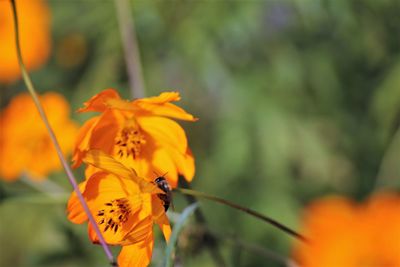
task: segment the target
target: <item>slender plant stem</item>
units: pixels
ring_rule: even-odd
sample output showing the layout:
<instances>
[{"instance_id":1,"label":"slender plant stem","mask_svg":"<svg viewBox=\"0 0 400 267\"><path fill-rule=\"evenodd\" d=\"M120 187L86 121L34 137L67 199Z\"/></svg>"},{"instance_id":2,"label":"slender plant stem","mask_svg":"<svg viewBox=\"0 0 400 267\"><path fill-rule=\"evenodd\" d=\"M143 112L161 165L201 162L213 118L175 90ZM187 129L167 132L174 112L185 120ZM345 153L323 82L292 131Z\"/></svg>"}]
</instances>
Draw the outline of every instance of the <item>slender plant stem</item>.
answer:
<instances>
[{"instance_id":1,"label":"slender plant stem","mask_svg":"<svg viewBox=\"0 0 400 267\"><path fill-rule=\"evenodd\" d=\"M220 231L214 231L210 229L205 228L204 231L206 231L220 240L220 241L230 243L230 244L241 248L253 254L256 254L261 256L265 258L265 259L269 259L281 264L286 265L289 261L290 263L290 259L284 257L271 250L265 248L257 244L246 241L242 239L235 235L227 234Z\"/></svg>"},{"instance_id":2,"label":"slender plant stem","mask_svg":"<svg viewBox=\"0 0 400 267\"><path fill-rule=\"evenodd\" d=\"M15 32L15 36L17 55L23 79L26 85L28 90L32 97L39 113L47 129L51 139L56 149L58 157L63 166L69 180L74 189L83 208L88 217L89 221L92 225L95 231L104 250L106 255L112 266L116 266L114 258L97 224L86 203L82 194L79 190L79 188L75 178L69 165L64 157L58 141L51 127L43 108L40 103L39 99L33 84L27 71L23 61L20 43L19 34L18 14L15 0L9 0L11 1L14 20Z\"/></svg>"},{"instance_id":3,"label":"slender plant stem","mask_svg":"<svg viewBox=\"0 0 400 267\"><path fill-rule=\"evenodd\" d=\"M210 246L208 246L209 252L217 267L227 266L223 257L219 249L219 242L215 236L211 233L211 232L207 231L204 234L204 238L205 242ZM198 223L202 224L206 227L207 223L206 219L203 213L200 208L201 207L198 207L195 212L195 217ZM190 184L184 179L185 178L180 176L179 182L181 186L182 186L189 189L187 190L190 190ZM187 200L190 204L192 204L196 202L196 197L190 194L185 194L185 196Z\"/></svg>"},{"instance_id":4,"label":"slender plant stem","mask_svg":"<svg viewBox=\"0 0 400 267\"><path fill-rule=\"evenodd\" d=\"M205 193L187 189L179 188L174 189L184 194L190 195L211 200L231 207L237 209L255 217L274 226L279 229L292 236L304 242L308 242L306 238L302 235L275 220L260 213L250 209L231 202L221 198L210 195Z\"/></svg>"},{"instance_id":5,"label":"slender plant stem","mask_svg":"<svg viewBox=\"0 0 400 267\"><path fill-rule=\"evenodd\" d=\"M131 6L128 0L115 0L115 4L116 8L118 21L124 52L124 56L127 68L127 72L128 76L131 93L132 98L143 98L145 90L144 81L142 73L141 61L140 56L138 42L136 35L134 22L132 14Z\"/></svg>"}]
</instances>

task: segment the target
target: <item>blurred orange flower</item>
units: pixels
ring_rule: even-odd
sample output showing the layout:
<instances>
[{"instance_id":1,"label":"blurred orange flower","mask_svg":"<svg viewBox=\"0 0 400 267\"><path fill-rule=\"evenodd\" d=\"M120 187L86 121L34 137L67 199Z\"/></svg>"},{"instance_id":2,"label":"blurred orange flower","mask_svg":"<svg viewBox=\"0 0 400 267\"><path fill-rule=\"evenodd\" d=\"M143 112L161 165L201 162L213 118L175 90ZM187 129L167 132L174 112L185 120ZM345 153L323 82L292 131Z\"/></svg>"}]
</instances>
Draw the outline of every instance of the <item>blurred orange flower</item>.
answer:
<instances>
[{"instance_id":1,"label":"blurred orange flower","mask_svg":"<svg viewBox=\"0 0 400 267\"><path fill-rule=\"evenodd\" d=\"M154 222L158 224L162 230L166 239L169 239L171 232L169 222L164 210L163 201L156 195L164 194L155 183L151 183L139 178L134 170L125 166L110 156L99 150L90 150L82 160L86 163L94 166L101 171L95 173L80 185L84 197L90 209L95 216L99 227L107 243L111 245L119 245L123 246L118 259L119 266L146 266L150 263L151 259L153 244L153 226ZM69 220L79 224L84 222L88 219L75 193L72 193L67 207ZM89 237L94 243L98 243L98 239L92 227L89 223Z\"/></svg>"},{"instance_id":2,"label":"blurred orange flower","mask_svg":"<svg viewBox=\"0 0 400 267\"><path fill-rule=\"evenodd\" d=\"M29 94L23 93L13 98L7 107L0 113L0 176L6 180L16 180L23 172L27 172L31 178L38 179L44 178L48 173L61 169L61 165L48 133ZM45 93L40 99L48 117L49 121L59 140L62 149L65 154L72 152L74 142L78 131L78 125L69 118L70 109L68 104L62 96L56 93Z\"/></svg>"},{"instance_id":3,"label":"blurred orange flower","mask_svg":"<svg viewBox=\"0 0 400 267\"><path fill-rule=\"evenodd\" d=\"M381 193L374 196L364 204L356 204L347 199L338 197L333 197L320 200L312 204L306 211L304 223L304 233L310 240L310 244L297 244L294 249L294 257L302 267L379 267L396 267L400 266L400 196L388 193Z\"/></svg>"},{"instance_id":4,"label":"blurred orange flower","mask_svg":"<svg viewBox=\"0 0 400 267\"><path fill-rule=\"evenodd\" d=\"M42 0L16 0L18 14L21 48L24 62L28 70L36 69L45 63L49 56L51 47L50 32L50 13L46 2ZM10 1L0 1L0 60L1 64L0 71L0 82L10 83L16 80L20 77L20 71L17 56L15 40L15 35L12 9Z\"/></svg>"},{"instance_id":5,"label":"blurred orange flower","mask_svg":"<svg viewBox=\"0 0 400 267\"><path fill-rule=\"evenodd\" d=\"M122 100L114 89L107 89L91 98L79 112L85 112L92 111L101 112L101 115L92 118L83 125L79 133L73 158L75 167L79 166L86 151L93 149L99 149L113 156L126 165L136 170L139 176L149 179L157 173L162 174L167 173L166 178L172 187L177 187L178 173L183 175L189 182L193 178L195 169L193 157L187 143L186 135L181 126L169 118L191 121L197 120L191 115L170 102L181 100L178 92L165 92L156 97L138 99L131 101Z\"/></svg>"}]
</instances>

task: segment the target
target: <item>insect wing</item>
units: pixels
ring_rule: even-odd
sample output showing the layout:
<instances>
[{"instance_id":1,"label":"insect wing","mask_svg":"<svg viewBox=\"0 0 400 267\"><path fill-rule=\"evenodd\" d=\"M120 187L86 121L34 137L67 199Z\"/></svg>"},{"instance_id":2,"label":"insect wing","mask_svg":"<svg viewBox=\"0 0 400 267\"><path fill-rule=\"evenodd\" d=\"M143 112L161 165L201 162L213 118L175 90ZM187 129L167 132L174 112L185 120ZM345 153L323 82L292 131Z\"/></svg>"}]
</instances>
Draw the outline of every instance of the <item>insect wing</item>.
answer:
<instances>
[{"instance_id":1,"label":"insect wing","mask_svg":"<svg viewBox=\"0 0 400 267\"><path fill-rule=\"evenodd\" d=\"M140 188L142 192L147 193L153 193L160 194L164 194L164 190L163 192L155 183L147 181L144 179L140 177L138 177L138 183Z\"/></svg>"}]
</instances>

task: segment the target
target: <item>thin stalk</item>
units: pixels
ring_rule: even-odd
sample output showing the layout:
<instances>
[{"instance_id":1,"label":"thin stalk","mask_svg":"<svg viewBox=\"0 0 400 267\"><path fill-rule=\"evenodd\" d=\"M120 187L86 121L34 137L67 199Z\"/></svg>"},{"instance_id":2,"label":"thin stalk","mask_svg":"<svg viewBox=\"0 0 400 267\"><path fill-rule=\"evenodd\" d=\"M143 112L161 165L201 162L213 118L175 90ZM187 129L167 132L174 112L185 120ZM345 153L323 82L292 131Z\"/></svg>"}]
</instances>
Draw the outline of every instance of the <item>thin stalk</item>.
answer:
<instances>
[{"instance_id":1,"label":"thin stalk","mask_svg":"<svg viewBox=\"0 0 400 267\"><path fill-rule=\"evenodd\" d=\"M180 188L176 188L175 190L184 194L194 196L211 200L219 203L239 210L255 217L274 226L279 229L292 236L304 242L308 242L306 238L302 235L275 220L260 213L250 209L231 202L221 198L210 195L205 193L187 189Z\"/></svg>"},{"instance_id":2,"label":"thin stalk","mask_svg":"<svg viewBox=\"0 0 400 267\"><path fill-rule=\"evenodd\" d=\"M89 208L86 203L82 194L79 190L78 185L70 167L65 158L63 154L58 141L51 127L43 108L40 103L38 96L29 75L23 62L21 49L20 44L18 17L17 9L15 0L11 0L13 15L15 31L15 36L17 55L23 79L27 88L33 99L39 113L47 129L60 161L74 190L75 191L82 206L89 219L89 223L91 223L99 239L99 241L104 250L105 253L112 266L117 266L111 251L106 243L102 234Z\"/></svg>"},{"instance_id":3,"label":"thin stalk","mask_svg":"<svg viewBox=\"0 0 400 267\"><path fill-rule=\"evenodd\" d=\"M145 90L144 81L143 79L141 62L139 48L135 30L135 27L130 4L128 0L115 0L115 4L117 13L117 17L119 26L122 43L123 44L124 56L126 64L129 83L131 92L131 96L134 98L143 98Z\"/></svg>"},{"instance_id":4,"label":"thin stalk","mask_svg":"<svg viewBox=\"0 0 400 267\"><path fill-rule=\"evenodd\" d=\"M216 266L221 267L227 266L219 248L219 241L216 236L214 236L211 232L207 231L204 234L204 239L208 246L207 247L210 254L212 258L216 265ZM206 228L207 223L206 219L200 207L195 210L195 217L197 222L205 226ZM180 176L179 183L182 186L190 190L190 184L186 181L184 177ZM186 200L191 204L196 203L196 197L192 195L188 194L185 194Z\"/></svg>"},{"instance_id":5,"label":"thin stalk","mask_svg":"<svg viewBox=\"0 0 400 267\"><path fill-rule=\"evenodd\" d=\"M273 251L251 242L246 241L242 239L236 235L229 234L219 231L221 230L215 231L210 229L204 228L203 230L214 236L223 242L228 243L231 245L239 247L239 248L247 251L250 253L264 257L266 259L272 260L283 265L287 265L291 260Z\"/></svg>"}]
</instances>

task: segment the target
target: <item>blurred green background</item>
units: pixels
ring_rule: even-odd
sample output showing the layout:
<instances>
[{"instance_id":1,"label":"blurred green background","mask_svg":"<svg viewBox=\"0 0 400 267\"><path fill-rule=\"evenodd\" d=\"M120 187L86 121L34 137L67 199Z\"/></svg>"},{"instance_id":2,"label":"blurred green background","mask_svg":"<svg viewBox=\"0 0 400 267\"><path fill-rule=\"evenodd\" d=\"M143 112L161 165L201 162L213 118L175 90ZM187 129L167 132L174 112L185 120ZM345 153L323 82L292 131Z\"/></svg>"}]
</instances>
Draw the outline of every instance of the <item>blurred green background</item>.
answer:
<instances>
[{"instance_id":1,"label":"blurred green background","mask_svg":"<svg viewBox=\"0 0 400 267\"><path fill-rule=\"evenodd\" d=\"M147 96L153 96L165 90L179 90L182 96L180 105L201 119L195 123L183 123L196 159L197 173L192 184L193 188L231 200L266 214L295 229L300 227L301 212L308 202L325 195L342 194L361 200L381 186L400 188L400 133L400 2L396 0L259 0L194 0L190 1L170 0L131 1L143 67ZM126 99L130 96L114 2L110 0L51 0L53 51L48 64L31 75L40 92L53 90L66 95L74 111L86 100L103 89L111 87L118 89ZM70 224L65 215L65 195L55 200L40 194L25 181L12 183L0 182L0 266L108 266L100 247L91 245L87 237L86 226ZM228 266L286 266L283 262L268 253L273 252L285 258L290 256L292 238L270 226L229 208L201 200L201 208L208 221L207 227L219 237L219 248ZM179 241L177 266L216 266L206 249L207 243L198 238L202 230L192 222L187 225ZM12 85L1 85L2 107L16 94L25 90L24 84L20 81ZM155 245L153 266L159 266L166 246L160 235ZM49 177L52 181L71 191L64 174L60 172ZM180 212L188 203L176 193L175 212ZM84 122L89 116L73 113L74 120ZM82 169L76 172L82 178Z\"/></svg>"}]
</instances>

